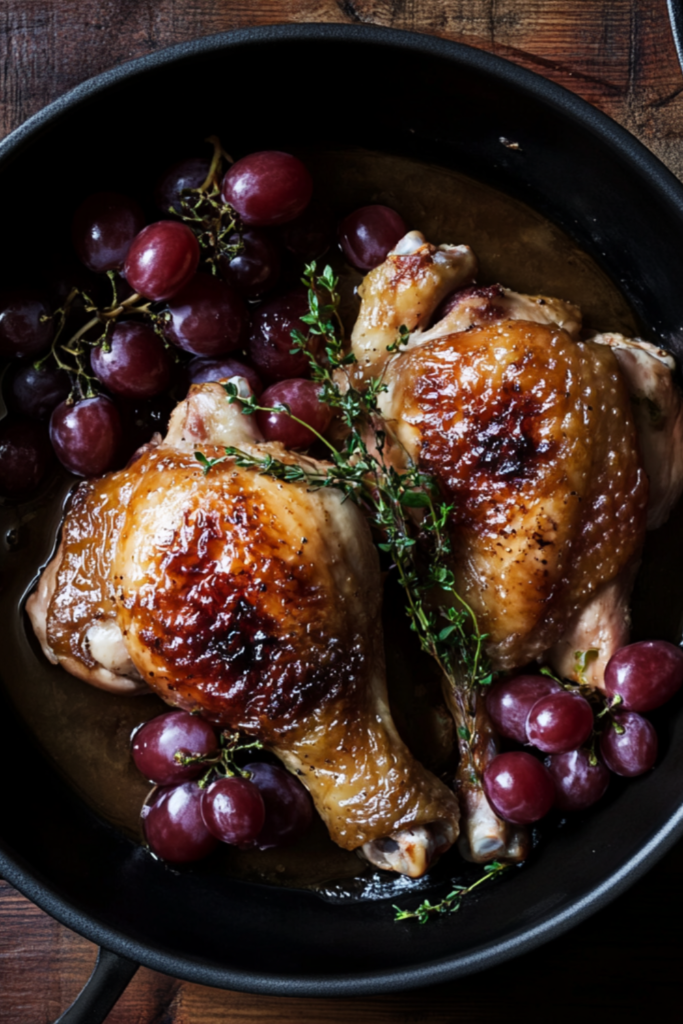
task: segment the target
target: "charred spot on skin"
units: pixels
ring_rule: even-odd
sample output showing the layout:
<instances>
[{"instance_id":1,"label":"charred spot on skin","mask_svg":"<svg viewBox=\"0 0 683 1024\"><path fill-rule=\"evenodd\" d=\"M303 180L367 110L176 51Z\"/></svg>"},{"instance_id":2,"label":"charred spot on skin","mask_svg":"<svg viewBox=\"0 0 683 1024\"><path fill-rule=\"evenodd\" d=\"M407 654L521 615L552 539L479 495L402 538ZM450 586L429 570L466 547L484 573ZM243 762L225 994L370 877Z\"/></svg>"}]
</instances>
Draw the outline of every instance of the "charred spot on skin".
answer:
<instances>
[{"instance_id":1,"label":"charred spot on skin","mask_svg":"<svg viewBox=\"0 0 683 1024\"><path fill-rule=\"evenodd\" d=\"M172 670L185 695L199 700L210 715L235 728L260 728L266 720L276 733L356 687L358 653L352 637L341 637L331 644L326 632L323 610L328 599L323 589L310 579L304 566L292 565L281 556L282 549L249 503L248 496L236 495L228 526L224 510L222 519L207 508L186 513L172 548L160 560L162 585L155 587L153 600L147 603L142 592L134 597L133 615L140 624L139 639ZM244 531L249 531L250 550L259 552L259 558L244 559Z\"/></svg>"}]
</instances>

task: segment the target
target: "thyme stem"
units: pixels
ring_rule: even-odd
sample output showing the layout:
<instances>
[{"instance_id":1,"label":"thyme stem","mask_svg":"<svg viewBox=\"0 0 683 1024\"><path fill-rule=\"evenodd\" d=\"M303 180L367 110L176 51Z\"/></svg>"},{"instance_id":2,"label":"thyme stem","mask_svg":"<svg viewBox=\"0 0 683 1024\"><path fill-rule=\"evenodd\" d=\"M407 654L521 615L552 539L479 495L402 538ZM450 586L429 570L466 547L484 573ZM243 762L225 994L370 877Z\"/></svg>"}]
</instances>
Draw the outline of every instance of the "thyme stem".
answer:
<instances>
[{"instance_id":1,"label":"thyme stem","mask_svg":"<svg viewBox=\"0 0 683 1024\"><path fill-rule=\"evenodd\" d=\"M427 923L430 917L460 911L462 900L481 885L508 869L511 865L494 861L484 867L484 874L468 886L457 886L442 900L433 905L428 899L424 901L414 910L405 910L393 905L395 912L394 922L415 919L421 924Z\"/></svg>"}]
</instances>

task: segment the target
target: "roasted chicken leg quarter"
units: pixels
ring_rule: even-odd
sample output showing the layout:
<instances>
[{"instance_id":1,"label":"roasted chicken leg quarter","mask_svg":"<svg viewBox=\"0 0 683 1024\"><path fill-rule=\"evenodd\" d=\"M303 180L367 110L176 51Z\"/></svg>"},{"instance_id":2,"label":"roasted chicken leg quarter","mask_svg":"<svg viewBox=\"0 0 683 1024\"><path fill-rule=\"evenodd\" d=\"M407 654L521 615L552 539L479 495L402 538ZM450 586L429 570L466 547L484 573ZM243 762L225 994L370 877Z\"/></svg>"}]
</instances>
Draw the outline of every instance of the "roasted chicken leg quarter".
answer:
<instances>
[{"instance_id":1,"label":"roasted chicken leg quarter","mask_svg":"<svg viewBox=\"0 0 683 1024\"><path fill-rule=\"evenodd\" d=\"M388 709L380 615L381 585L377 555L362 514L339 492L276 479L225 458L206 473L195 457L197 448L209 459L222 457L226 444L315 470L317 462L262 442L252 417L244 417L218 384L197 385L174 411L166 440L143 450L127 469L78 488L64 526L63 544L28 609L47 654L84 677L103 668L112 675L133 668L135 684L140 679L172 705L200 713L216 724L258 736L308 788L333 840L346 849L362 849L367 858L383 867L418 876L458 837L458 804L453 792L415 760L398 736ZM127 657L99 666L91 641L93 625L107 629ZM71 631L64 611L77 596L81 599ZM78 565L86 562L94 576L87 583L78 576Z\"/></svg>"},{"instance_id":2,"label":"roasted chicken leg quarter","mask_svg":"<svg viewBox=\"0 0 683 1024\"><path fill-rule=\"evenodd\" d=\"M409 233L381 266L368 273L359 292L362 302L351 345L361 367L367 364L367 351L374 352L371 368L386 386L378 401L393 443L385 454L399 471L414 464L430 474L453 509L449 524L453 548L452 567L459 593L475 611L494 668L506 672L546 656L572 677L577 646L571 647L571 666L564 656L570 643L602 648L600 659L591 665L597 685L606 660L628 637L628 599L646 528L648 481L640 454L628 383L611 345L602 339L581 341L581 312L573 303L547 297L521 295L499 286L457 288L444 302L443 286L425 272L442 248L431 245L417 232ZM525 840L497 817L488 803L479 780L498 748L480 693L464 716L445 679L444 694L461 733L474 736L461 744L460 793L468 855L477 860L523 857ZM402 298L401 313L412 334L396 346L396 295ZM415 311L405 309L412 294L417 298ZM440 305L441 318L430 324Z\"/></svg>"}]
</instances>

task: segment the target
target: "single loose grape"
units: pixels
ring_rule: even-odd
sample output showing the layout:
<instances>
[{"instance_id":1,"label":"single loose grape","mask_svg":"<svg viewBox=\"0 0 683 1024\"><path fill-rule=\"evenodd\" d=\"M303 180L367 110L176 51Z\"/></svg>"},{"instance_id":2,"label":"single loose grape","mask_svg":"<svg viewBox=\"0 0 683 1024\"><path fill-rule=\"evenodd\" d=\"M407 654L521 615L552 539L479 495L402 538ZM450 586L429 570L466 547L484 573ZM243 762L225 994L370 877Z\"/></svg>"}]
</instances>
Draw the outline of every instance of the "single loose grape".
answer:
<instances>
[{"instance_id":1,"label":"single loose grape","mask_svg":"<svg viewBox=\"0 0 683 1024\"><path fill-rule=\"evenodd\" d=\"M171 413L176 404L169 394L165 393L149 399L126 399L118 395L115 403L119 413L123 434L121 449L121 464L125 463L141 446L151 441L154 434L159 433L163 436L166 432Z\"/></svg>"},{"instance_id":2,"label":"single loose grape","mask_svg":"<svg viewBox=\"0 0 683 1024\"><path fill-rule=\"evenodd\" d=\"M218 841L207 828L201 814L202 790L195 781L188 781L178 785L162 787L154 794L150 802L143 807L142 814L143 831L151 851L159 857L171 863L189 863L206 857L216 848Z\"/></svg>"},{"instance_id":3,"label":"single loose grape","mask_svg":"<svg viewBox=\"0 0 683 1024\"><path fill-rule=\"evenodd\" d=\"M370 270L382 263L397 243L407 232L407 226L398 213L391 208L381 205L371 205L356 210L347 216L339 225L338 236L341 248L348 261L357 268L363 270Z\"/></svg>"},{"instance_id":4,"label":"single loose grape","mask_svg":"<svg viewBox=\"0 0 683 1024\"><path fill-rule=\"evenodd\" d=\"M593 714L589 703L580 695L563 691L559 693L552 693L542 698L534 704L527 719L526 728L528 741L544 753L560 753L574 749L587 740L593 730Z\"/></svg>"},{"instance_id":5,"label":"single loose grape","mask_svg":"<svg viewBox=\"0 0 683 1024\"><path fill-rule=\"evenodd\" d=\"M287 845L301 837L307 830L311 824L313 813L312 801L306 789L295 777L282 768L263 762L247 764L243 770L250 772L250 780L260 790L265 806L265 822L255 841L255 845L262 850Z\"/></svg>"},{"instance_id":6,"label":"single loose grape","mask_svg":"<svg viewBox=\"0 0 683 1024\"><path fill-rule=\"evenodd\" d=\"M29 493L37 487L43 479L53 457L45 428L34 421L26 419L15 419L9 417L0 422L0 494L7 497L20 497Z\"/></svg>"},{"instance_id":7,"label":"single loose grape","mask_svg":"<svg viewBox=\"0 0 683 1024\"><path fill-rule=\"evenodd\" d=\"M136 730L133 736L131 749L134 762L139 771L152 782L161 785L168 785L197 778L206 771L206 766L200 763L182 765L175 759L177 753L187 756L199 755L212 756L217 753L219 744L214 728L202 718L184 711L171 711L154 717Z\"/></svg>"},{"instance_id":8,"label":"single loose grape","mask_svg":"<svg viewBox=\"0 0 683 1024\"><path fill-rule=\"evenodd\" d=\"M547 760L546 764L555 784L556 790L556 806L562 810L569 811L582 810L591 806L603 796L609 784L610 774L605 765L599 760L592 764L589 752L583 748L551 755Z\"/></svg>"},{"instance_id":9,"label":"single loose grape","mask_svg":"<svg viewBox=\"0 0 683 1024\"><path fill-rule=\"evenodd\" d=\"M171 379L172 365L170 356L162 341L149 325L133 321L116 323L108 338L108 344L94 349L91 355L91 367L96 376L112 393L133 398L149 398L159 394L167 388Z\"/></svg>"},{"instance_id":10,"label":"single loose grape","mask_svg":"<svg viewBox=\"0 0 683 1024\"><path fill-rule=\"evenodd\" d=\"M249 357L260 376L267 382L310 376L310 364L306 352L294 351L292 331L297 330L307 337L308 327L300 318L309 312L308 297L304 288L298 287L264 301L253 313L249 335L248 350Z\"/></svg>"},{"instance_id":11,"label":"single loose grape","mask_svg":"<svg viewBox=\"0 0 683 1024\"><path fill-rule=\"evenodd\" d=\"M288 448L305 448L315 442L316 435L296 419L303 421L320 434L324 434L330 424L332 417L332 409L320 400L320 384L309 380L295 379L278 382L265 389L259 403L266 407L274 408L280 405L287 405L291 412L291 416L285 411L260 411L256 413L257 424L266 441L279 441Z\"/></svg>"},{"instance_id":12,"label":"single loose grape","mask_svg":"<svg viewBox=\"0 0 683 1024\"><path fill-rule=\"evenodd\" d=\"M164 326L164 333L168 339L182 349L195 355L211 358L227 354L245 343L247 336L249 315L243 300L235 288L229 283L209 274L199 273L173 297L168 306L168 321Z\"/></svg>"},{"instance_id":13,"label":"single loose grape","mask_svg":"<svg viewBox=\"0 0 683 1024\"><path fill-rule=\"evenodd\" d=\"M625 711L614 715L614 720L622 732L617 731L613 724L608 723L600 738L600 752L608 768L618 776L634 777L649 771L654 765L657 755L658 742L655 730L649 721L634 712Z\"/></svg>"},{"instance_id":14,"label":"single loose grape","mask_svg":"<svg viewBox=\"0 0 683 1024\"><path fill-rule=\"evenodd\" d=\"M200 256L199 244L193 232L183 223L172 220L155 222L142 229L131 243L124 265L125 278L134 291L148 299L155 301L169 299L175 295L189 282L196 272Z\"/></svg>"},{"instance_id":15,"label":"single loose grape","mask_svg":"<svg viewBox=\"0 0 683 1024\"><path fill-rule=\"evenodd\" d=\"M54 334L54 322L51 315L52 311L45 296L32 288L17 288L0 292L0 356L9 357L35 357L48 350Z\"/></svg>"},{"instance_id":16,"label":"single loose grape","mask_svg":"<svg viewBox=\"0 0 683 1024\"><path fill-rule=\"evenodd\" d=\"M70 405L63 401L54 409L50 421L50 439L59 460L71 472L80 476L97 476L113 468L116 461L122 434L120 418L115 405L109 398L101 395Z\"/></svg>"},{"instance_id":17,"label":"single loose grape","mask_svg":"<svg viewBox=\"0 0 683 1024\"><path fill-rule=\"evenodd\" d=\"M311 198L313 187L311 176L302 162L292 155L278 151L263 151L250 154L235 162L225 174L222 185L222 196L237 212L245 224L257 226L266 226L282 224L292 220L303 212Z\"/></svg>"},{"instance_id":18,"label":"single loose grape","mask_svg":"<svg viewBox=\"0 0 683 1024\"><path fill-rule=\"evenodd\" d=\"M145 224L144 214L136 202L125 196L114 192L99 192L88 197L78 208L72 221L72 240L79 257L88 269L98 274L122 268L132 242Z\"/></svg>"},{"instance_id":19,"label":"single loose grape","mask_svg":"<svg viewBox=\"0 0 683 1024\"><path fill-rule=\"evenodd\" d=\"M271 237L264 230L251 229L243 232L241 240L242 244L241 251L229 260L225 256L219 260L220 272L224 279L237 288L241 295L248 299L259 299L276 285L280 277L281 263L278 249ZM226 244L233 245L240 241L238 233L227 237Z\"/></svg>"},{"instance_id":20,"label":"single loose grape","mask_svg":"<svg viewBox=\"0 0 683 1024\"><path fill-rule=\"evenodd\" d=\"M200 157L192 157L176 162L164 172L158 180L154 189L154 201L159 210L165 214L172 212L178 214L182 213L181 198L183 190L197 189L201 187L206 179L209 171L211 162L208 158Z\"/></svg>"},{"instance_id":21,"label":"single loose grape","mask_svg":"<svg viewBox=\"0 0 683 1024\"><path fill-rule=\"evenodd\" d=\"M17 367L6 379L7 384L6 399L11 410L25 416L41 421L48 420L54 408L70 394L70 382L67 373L50 363L38 368L33 363Z\"/></svg>"},{"instance_id":22,"label":"single loose grape","mask_svg":"<svg viewBox=\"0 0 683 1024\"><path fill-rule=\"evenodd\" d=\"M510 752L497 755L484 771L484 787L486 795L496 813L502 818L515 824L531 824L546 815L555 801L555 787L552 777L544 765L531 755L525 752Z\"/></svg>"},{"instance_id":23,"label":"single loose grape","mask_svg":"<svg viewBox=\"0 0 683 1024\"><path fill-rule=\"evenodd\" d=\"M211 833L222 842L242 847L252 846L264 825L266 814L263 797L258 787L246 779L237 777L219 778L206 787L202 801L202 813L205 824Z\"/></svg>"},{"instance_id":24,"label":"single loose grape","mask_svg":"<svg viewBox=\"0 0 683 1024\"><path fill-rule=\"evenodd\" d=\"M537 701L549 694L563 692L560 684L546 676L538 674L523 674L513 678L501 680L493 685L486 695L486 706L493 723L500 734L523 744L527 742L526 723L530 710Z\"/></svg>"},{"instance_id":25,"label":"single loose grape","mask_svg":"<svg viewBox=\"0 0 683 1024\"><path fill-rule=\"evenodd\" d=\"M657 708L671 699L683 684L683 649L664 640L638 642L621 648L612 656L605 670L605 686L608 694L621 696L624 708L635 711L644 712Z\"/></svg>"}]
</instances>

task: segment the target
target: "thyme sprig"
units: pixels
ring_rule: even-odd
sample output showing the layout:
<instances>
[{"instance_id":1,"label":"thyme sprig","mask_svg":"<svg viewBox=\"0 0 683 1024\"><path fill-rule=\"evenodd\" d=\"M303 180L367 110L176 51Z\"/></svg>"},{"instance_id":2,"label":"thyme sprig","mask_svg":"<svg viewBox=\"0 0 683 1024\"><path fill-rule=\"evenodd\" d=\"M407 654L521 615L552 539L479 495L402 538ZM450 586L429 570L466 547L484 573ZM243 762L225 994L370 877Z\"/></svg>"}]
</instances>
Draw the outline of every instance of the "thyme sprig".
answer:
<instances>
[{"instance_id":1,"label":"thyme sprig","mask_svg":"<svg viewBox=\"0 0 683 1024\"><path fill-rule=\"evenodd\" d=\"M207 770L198 781L199 788L204 788L216 777L241 777L247 779L251 779L251 773L246 771L237 764L236 757L254 750L263 750L263 745L259 740L243 739L239 732L228 730L222 730L219 740L220 746L215 755L197 754L186 754L180 750L175 752L174 759L181 767L196 764L206 765Z\"/></svg>"},{"instance_id":2,"label":"thyme sprig","mask_svg":"<svg viewBox=\"0 0 683 1024\"><path fill-rule=\"evenodd\" d=\"M425 924L433 917L444 914L455 913L461 909L463 899L473 892L479 886L500 874L511 866L497 861L493 861L484 866L484 873L479 879L467 886L456 885L446 897L437 903L432 903L428 900L423 901L415 910L406 910L393 905L395 912L394 922L415 919L421 924Z\"/></svg>"}]
</instances>

